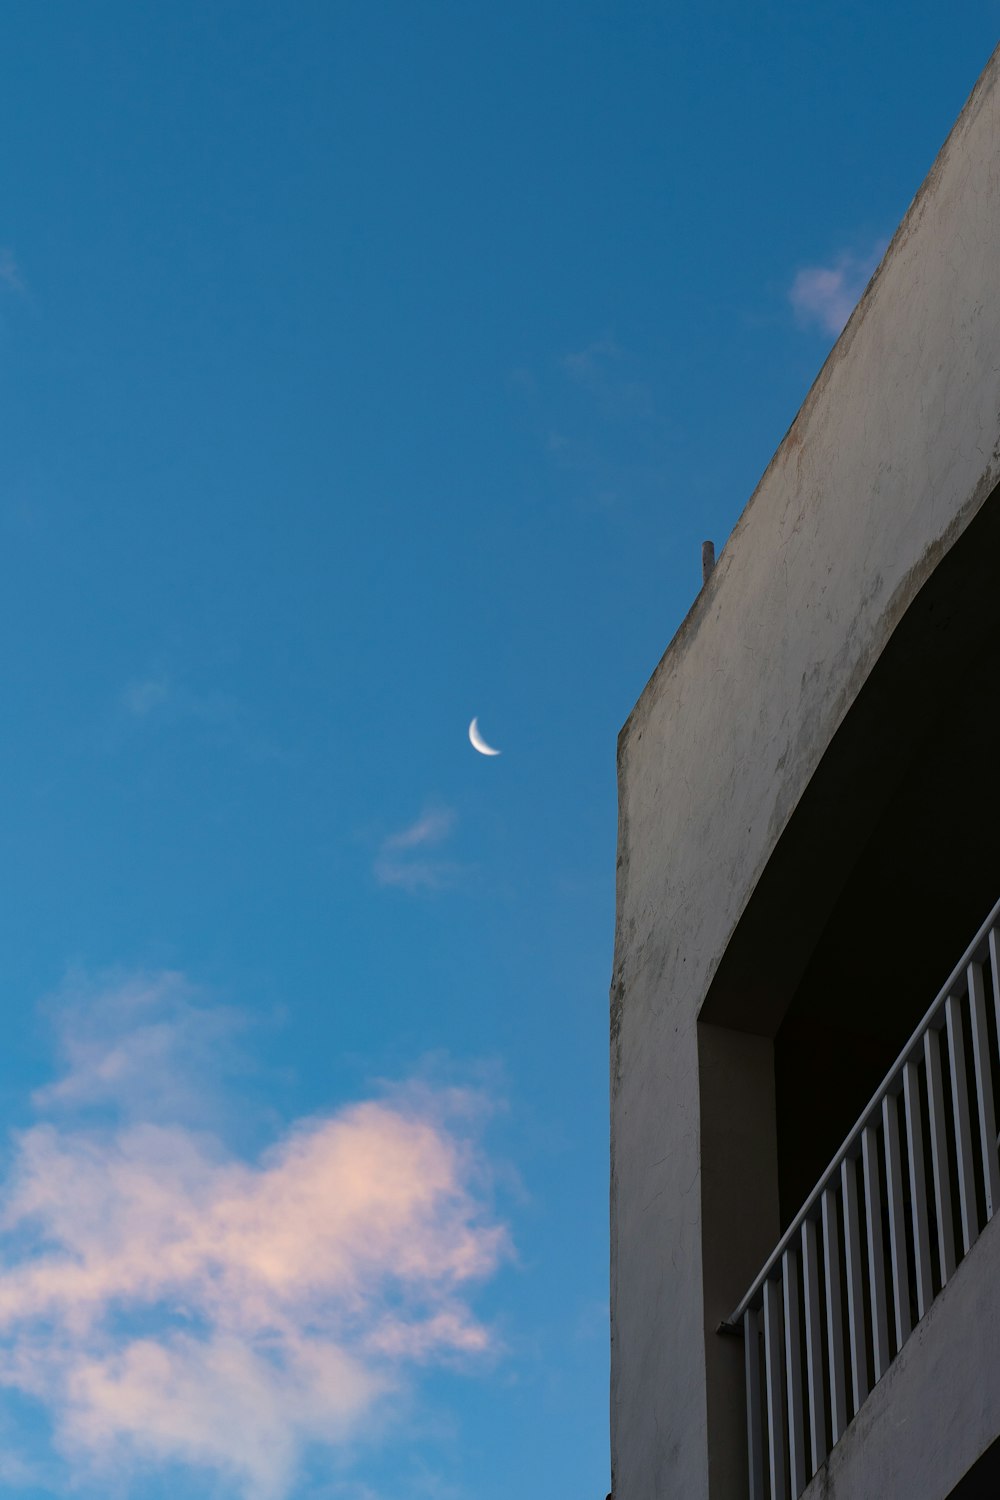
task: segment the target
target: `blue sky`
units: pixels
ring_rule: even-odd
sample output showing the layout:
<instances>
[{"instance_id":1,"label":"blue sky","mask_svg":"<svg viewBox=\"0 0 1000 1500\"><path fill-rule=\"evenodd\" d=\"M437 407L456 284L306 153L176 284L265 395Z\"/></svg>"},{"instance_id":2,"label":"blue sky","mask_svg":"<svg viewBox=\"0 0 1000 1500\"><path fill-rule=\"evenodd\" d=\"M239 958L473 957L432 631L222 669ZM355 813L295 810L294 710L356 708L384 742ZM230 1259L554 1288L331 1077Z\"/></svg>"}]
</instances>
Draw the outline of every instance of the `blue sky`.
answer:
<instances>
[{"instance_id":1,"label":"blue sky","mask_svg":"<svg viewBox=\"0 0 1000 1500\"><path fill-rule=\"evenodd\" d=\"M701 539L725 539L993 48L1000 6L909 4L391 3L20 3L6 7L0 67L0 551L4 713L0 917L5 1036L0 1068L0 1478L5 1494L320 1500L496 1500L518 1493L601 1500L607 1488L607 1000L613 917L616 733L699 586ZM501 757L478 757L465 735L473 714Z\"/></svg>"}]
</instances>

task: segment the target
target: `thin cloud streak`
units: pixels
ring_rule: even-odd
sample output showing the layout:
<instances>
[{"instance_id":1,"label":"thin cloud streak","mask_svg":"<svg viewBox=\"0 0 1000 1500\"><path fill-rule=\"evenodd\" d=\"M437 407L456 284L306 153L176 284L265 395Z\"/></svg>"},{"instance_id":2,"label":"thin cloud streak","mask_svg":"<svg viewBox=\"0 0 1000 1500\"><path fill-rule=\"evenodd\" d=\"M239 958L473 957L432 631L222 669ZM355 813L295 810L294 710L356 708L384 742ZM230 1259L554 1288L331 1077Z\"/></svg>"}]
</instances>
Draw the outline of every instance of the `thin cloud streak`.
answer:
<instances>
[{"instance_id":1,"label":"thin cloud streak","mask_svg":"<svg viewBox=\"0 0 1000 1500\"><path fill-rule=\"evenodd\" d=\"M34 1397L48 1409L59 1450L79 1477L95 1480L139 1466L183 1463L212 1472L245 1500L282 1500L293 1491L307 1444L340 1445L391 1419L392 1400L419 1366L481 1358L497 1353L497 1336L471 1310L470 1289L495 1273L510 1252L508 1234L482 1201L486 1167L474 1135L482 1100L460 1090L404 1089L294 1122L254 1161L235 1156L218 1134L199 1125L142 1116L130 1079L130 1061L140 1057L167 1076L181 1066L191 1046L107 1036L107 1015L135 1016L139 993L148 1012L177 991L178 977L135 976L129 994L101 996L98 1023L79 1017L62 1051L67 1071L34 1098L49 1117L13 1135L11 1165L0 1195L0 1384ZM175 1005L158 1024L166 1031L198 1025ZM183 1098L175 1082L163 1075L156 1090L160 1098ZM102 1063L96 1035L109 1041Z\"/></svg>"},{"instance_id":2,"label":"thin cloud streak","mask_svg":"<svg viewBox=\"0 0 1000 1500\"><path fill-rule=\"evenodd\" d=\"M241 717L240 705L235 699L218 692L195 692L188 687L165 676L151 676L133 680L127 684L121 696L121 707L127 717L138 720L161 721L168 724L176 724L186 721L196 721L208 727L235 730L239 728Z\"/></svg>"},{"instance_id":3,"label":"thin cloud streak","mask_svg":"<svg viewBox=\"0 0 1000 1500\"><path fill-rule=\"evenodd\" d=\"M412 893L438 891L456 884L467 871L460 863L437 858L414 857L414 851L436 846L444 842L454 830L457 820L455 812L447 808L431 808L424 812L414 823L383 838L373 864L373 875L380 886L399 888Z\"/></svg>"},{"instance_id":4,"label":"thin cloud streak","mask_svg":"<svg viewBox=\"0 0 1000 1500\"><path fill-rule=\"evenodd\" d=\"M254 761L296 764L297 756L256 728L244 704L235 696L216 690L197 690L167 673L155 671L128 681L118 695L108 730L108 747L119 751L123 744L133 745L138 737L192 730L214 745L235 748Z\"/></svg>"},{"instance_id":5,"label":"thin cloud streak","mask_svg":"<svg viewBox=\"0 0 1000 1500\"><path fill-rule=\"evenodd\" d=\"M26 290L23 278L13 253L8 247L0 247L0 283L12 292L22 293Z\"/></svg>"},{"instance_id":6,"label":"thin cloud streak","mask_svg":"<svg viewBox=\"0 0 1000 1500\"><path fill-rule=\"evenodd\" d=\"M412 824L396 833L388 836L383 842L383 850L407 850L430 844L439 843L451 833L456 823L456 815L452 809L430 809Z\"/></svg>"}]
</instances>

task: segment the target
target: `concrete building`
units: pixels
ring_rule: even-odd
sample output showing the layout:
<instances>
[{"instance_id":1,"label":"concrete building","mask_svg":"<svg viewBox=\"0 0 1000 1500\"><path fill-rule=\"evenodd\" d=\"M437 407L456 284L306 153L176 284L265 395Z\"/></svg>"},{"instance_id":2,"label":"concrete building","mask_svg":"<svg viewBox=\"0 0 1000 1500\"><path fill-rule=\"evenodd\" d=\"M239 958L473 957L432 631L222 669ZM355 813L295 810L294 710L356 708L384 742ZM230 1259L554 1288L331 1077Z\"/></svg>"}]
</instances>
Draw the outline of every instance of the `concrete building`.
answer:
<instances>
[{"instance_id":1,"label":"concrete building","mask_svg":"<svg viewBox=\"0 0 1000 1500\"><path fill-rule=\"evenodd\" d=\"M612 1457L615 1500L937 1500L1000 1496L1000 1172L997 1159L1000 858L1000 52L991 60L837 345L620 736L618 886L611 1020L612 1150Z\"/></svg>"}]
</instances>

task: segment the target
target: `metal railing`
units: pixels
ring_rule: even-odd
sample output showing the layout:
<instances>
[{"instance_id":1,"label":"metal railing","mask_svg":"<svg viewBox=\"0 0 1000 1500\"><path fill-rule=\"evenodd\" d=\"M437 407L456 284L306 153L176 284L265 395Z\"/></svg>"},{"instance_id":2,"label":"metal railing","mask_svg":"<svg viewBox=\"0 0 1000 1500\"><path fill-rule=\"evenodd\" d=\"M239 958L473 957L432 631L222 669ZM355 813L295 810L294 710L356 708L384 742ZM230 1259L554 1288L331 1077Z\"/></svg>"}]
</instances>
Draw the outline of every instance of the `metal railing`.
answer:
<instances>
[{"instance_id":1,"label":"metal railing","mask_svg":"<svg viewBox=\"0 0 1000 1500\"><path fill-rule=\"evenodd\" d=\"M1000 905L999 901L723 1331L744 1333L750 1500L796 1500L1000 1204L996 1103L1000 1071Z\"/></svg>"}]
</instances>

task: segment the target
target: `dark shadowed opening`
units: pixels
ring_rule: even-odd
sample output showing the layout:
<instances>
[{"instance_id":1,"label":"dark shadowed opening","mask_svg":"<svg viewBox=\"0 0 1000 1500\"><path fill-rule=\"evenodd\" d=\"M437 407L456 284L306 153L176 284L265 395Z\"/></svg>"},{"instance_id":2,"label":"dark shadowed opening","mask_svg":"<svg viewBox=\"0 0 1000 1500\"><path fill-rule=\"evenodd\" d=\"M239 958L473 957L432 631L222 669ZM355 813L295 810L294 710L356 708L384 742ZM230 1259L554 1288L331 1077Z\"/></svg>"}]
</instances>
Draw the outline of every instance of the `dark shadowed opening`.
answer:
<instances>
[{"instance_id":1,"label":"dark shadowed opening","mask_svg":"<svg viewBox=\"0 0 1000 1500\"><path fill-rule=\"evenodd\" d=\"M794 1216L1000 894L1000 492L995 490L908 608L836 734L790 820L727 948L702 1011L703 1021L773 1037L781 1224Z\"/></svg>"},{"instance_id":2,"label":"dark shadowed opening","mask_svg":"<svg viewBox=\"0 0 1000 1500\"><path fill-rule=\"evenodd\" d=\"M1000 1440L996 1440L986 1451L967 1473L951 1493L949 1500L995 1500L1000 1494Z\"/></svg>"}]
</instances>

